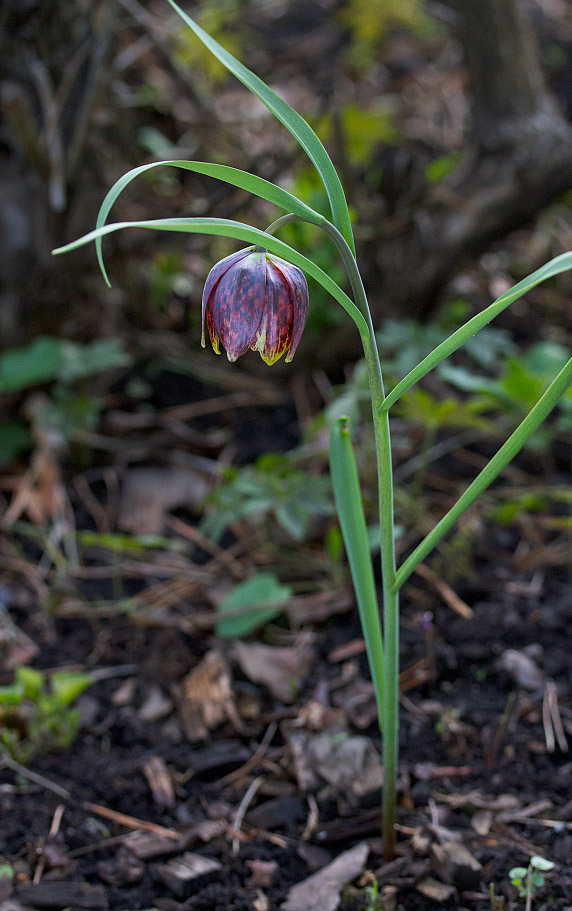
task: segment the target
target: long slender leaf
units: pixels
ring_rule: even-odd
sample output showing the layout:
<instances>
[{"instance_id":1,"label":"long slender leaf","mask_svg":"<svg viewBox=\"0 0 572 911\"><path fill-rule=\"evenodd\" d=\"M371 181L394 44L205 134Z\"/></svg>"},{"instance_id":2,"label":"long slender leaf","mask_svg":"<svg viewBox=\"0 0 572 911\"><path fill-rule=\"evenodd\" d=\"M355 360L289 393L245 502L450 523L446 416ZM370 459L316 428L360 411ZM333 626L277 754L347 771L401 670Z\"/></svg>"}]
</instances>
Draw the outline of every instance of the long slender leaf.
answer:
<instances>
[{"instance_id":1,"label":"long slender leaf","mask_svg":"<svg viewBox=\"0 0 572 911\"><path fill-rule=\"evenodd\" d=\"M214 163L182 160L168 160L146 164L131 170L121 177L108 192L102 204L97 218L96 227L102 227L106 222L109 213L118 196L133 179L151 169L161 166L176 167L219 179L252 193L318 226L324 221L324 217L285 190L270 182L242 170ZM101 236L95 240L98 261L106 282L110 286L108 276L103 262Z\"/></svg>"},{"instance_id":2,"label":"long slender leaf","mask_svg":"<svg viewBox=\"0 0 572 911\"><path fill-rule=\"evenodd\" d=\"M367 530L363 508L358 474L348 429L348 419L342 416L333 423L330 436L330 469L336 507L350 568L366 645L368 660L377 698L380 720L382 716L383 694L383 670L384 664L382 631Z\"/></svg>"},{"instance_id":3,"label":"long slender leaf","mask_svg":"<svg viewBox=\"0 0 572 911\"><path fill-rule=\"evenodd\" d=\"M509 289L487 308L475 316L439 345L404 378L394 388L386 397L380 410L386 411L410 388L441 362L457 350L472 336L490 322L513 302L542 282L572 268L572 251L556 257Z\"/></svg>"},{"instance_id":4,"label":"long slender leaf","mask_svg":"<svg viewBox=\"0 0 572 911\"><path fill-rule=\"evenodd\" d=\"M177 218L123 222L103 226L66 245L52 251L55 255L71 251L118 230L131 227L185 233L198 233L229 237L262 246L297 266L316 280L335 298L354 320L362 337L367 338L369 334L367 323L358 308L343 290L321 269L313 262L279 239L256 228L231 220L215 218L198 218Z\"/></svg>"},{"instance_id":5,"label":"long slender leaf","mask_svg":"<svg viewBox=\"0 0 572 911\"><path fill-rule=\"evenodd\" d=\"M329 199L334 223L343 235L355 256L355 247L352 228L346 199L339 177L323 145L307 122L259 78L227 51L196 23L172 0L168 0L170 5L203 43L231 73L243 83L291 133L307 154L323 180Z\"/></svg>"},{"instance_id":6,"label":"long slender leaf","mask_svg":"<svg viewBox=\"0 0 572 911\"><path fill-rule=\"evenodd\" d=\"M455 504L423 540L397 571L395 579L395 588L399 589L414 570L444 536L463 513L495 479L517 454L555 406L560 398L572 383L572 357L553 381L539 400L526 417L470 485Z\"/></svg>"}]
</instances>

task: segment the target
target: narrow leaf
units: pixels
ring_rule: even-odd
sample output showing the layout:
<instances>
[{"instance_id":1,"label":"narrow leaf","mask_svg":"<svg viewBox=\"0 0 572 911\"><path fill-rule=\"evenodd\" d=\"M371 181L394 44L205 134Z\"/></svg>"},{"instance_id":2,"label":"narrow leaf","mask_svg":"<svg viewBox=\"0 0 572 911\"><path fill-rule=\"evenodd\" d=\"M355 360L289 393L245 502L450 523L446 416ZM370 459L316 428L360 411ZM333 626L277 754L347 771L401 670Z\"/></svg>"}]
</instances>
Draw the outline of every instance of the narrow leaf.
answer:
<instances>
[{"instance_id":1,"label":"narrow leaf","mask_svg":"<svg viewBox=\"0 0 572 911\"><path fill-rule=\"evenodd\" d=\"M101 206L96 223L97 228L103 226L112 207L117 198L126 186L139 175L151 169L162 166L176 167L219 179L252 193L318 226L324 221L323 217L287 191L270 182L242 170L214 163L179 160L168 160L146 164L129 171L118 180L108 192ZM95 240L98 261L106 282L110 286L102 255L101 236Z\"/></svg>"},{"instance_id":2,"label":"narrow leaf","mask_svg":"<svg viewBox=\"0 0 572 911\"><path fill-rule=\"evenodd\" d=\"M268 87L264 82L241 63L196 23L172 0L168 0L170 5L203 43L224 66L252 92L283 125L287 128L307 154L323 180L331 206L334 223L343 235L355 256L355 248L350 218L346 198L338 175L322 143L307 122L294 110Z\"/></svg>"},{"instance_id":3,"label":"narrow leaf","mask_svg":"<svg viewBox=\"0 0 572 911\"><path fill-rule=\"evenodd\" d=\"M423 540L397 571L395 579L395 590L399 589L414 570L425 558L450 529L462 514L496 478L517 454L555 406L560 398L572 384L572 358L571 358L526 417L470 485L455 504Z\"/></svg>"},{"instance_id":4,"label":"narrow leaf","mask_svg":"<svg viewBox=\"0 0 572 911\"><path fill-rule=\"evenodd\" d=\"M386 411L407 391L435 367L459 348L470 338L502 312L513 302L542 282L572 268L572 251L556 257L508 290L487 308L475 316L439 345L402 380L398 383L385 399L380 410Z\"/></svg>"},{"instance_id":5,"label":"narrow leaf","mask_svg":"<svg viewBox=\"0 0 572 911\"><path fill-rule=\"evenodd\" d=\"M132 227L175 232L196 233L225 236L260 245L296 265L316 280L335 298L354 320L362 337L366 338L370 335L367 323L358 308L343 290L321 269L313 262L279 239L256 228L231 220L215 218L170 218L116 223L99 228L68 244L52 251L54 255L71 251L118 230Z\"/></svg>"},{"instance_id":6,"label":"narrow leaf","mask_svg":"<svg viewBox=\"0 0 572 911\"><path fill-rule=\"evenodd\" d=\"M364 513L357 469L348 428L348 419L342 416L333 423L330 436L330 470L336 506L349 563L365 641L370 670L376 693L380 718L382 714L383 692L383 639L367 528Z\"/></svg>"}]
</instances>

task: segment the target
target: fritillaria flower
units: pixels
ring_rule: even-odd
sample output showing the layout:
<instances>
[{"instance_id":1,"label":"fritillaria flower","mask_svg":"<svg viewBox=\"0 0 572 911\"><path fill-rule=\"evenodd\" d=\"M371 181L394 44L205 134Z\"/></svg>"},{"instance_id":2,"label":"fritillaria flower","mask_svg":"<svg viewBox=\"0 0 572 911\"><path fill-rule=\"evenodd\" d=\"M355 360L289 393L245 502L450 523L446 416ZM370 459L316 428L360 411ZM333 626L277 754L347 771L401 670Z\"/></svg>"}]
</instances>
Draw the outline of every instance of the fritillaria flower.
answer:
<instances>
[{"instance_id":1,"label":"fritillaria flower","mask_svg":"<svg viewBox=\"0 0 572 911\"><path fill-rule=\"evenodd\" d=\"M259 352L263 360L271 366L287 351L286 361L291 361L302 335L308 309L308 289L305 277L299 268L263 250L251 248L230 255L215 265L208 275L203 294L202 307L203 329L202 345L205 346L205 318L214 352L220 353L220 343L225 348L229 360L234 361L249 348Z\"/></svg>"}]
</instances>

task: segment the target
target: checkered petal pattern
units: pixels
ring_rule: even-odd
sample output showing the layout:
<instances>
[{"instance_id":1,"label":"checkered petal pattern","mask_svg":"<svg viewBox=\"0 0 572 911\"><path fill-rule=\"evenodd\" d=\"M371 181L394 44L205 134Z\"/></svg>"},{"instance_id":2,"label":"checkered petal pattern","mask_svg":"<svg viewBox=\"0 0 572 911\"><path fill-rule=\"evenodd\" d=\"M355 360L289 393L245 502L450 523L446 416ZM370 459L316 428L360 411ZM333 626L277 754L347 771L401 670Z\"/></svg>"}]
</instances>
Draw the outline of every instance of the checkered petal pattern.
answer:
<instances>
[{"instance_id":1,"label":"checkered petal pattern","mask_svg":"<svg viewBox=\"0 0 572 911\"><path fill-rule=\"evenodd\" d=\"M258 352L266 363L273 364L287 351L286 361L291 361L302 334L308 311L308 291L306 279L301 270L276 256L251 248L228 256L215 265L207 277L202 302L203 324L202 344L205 345L205 322L215 352L220 354L220 344L225 348L229 360L233 361L250 348Z\"/></svg>"}]
</instances>

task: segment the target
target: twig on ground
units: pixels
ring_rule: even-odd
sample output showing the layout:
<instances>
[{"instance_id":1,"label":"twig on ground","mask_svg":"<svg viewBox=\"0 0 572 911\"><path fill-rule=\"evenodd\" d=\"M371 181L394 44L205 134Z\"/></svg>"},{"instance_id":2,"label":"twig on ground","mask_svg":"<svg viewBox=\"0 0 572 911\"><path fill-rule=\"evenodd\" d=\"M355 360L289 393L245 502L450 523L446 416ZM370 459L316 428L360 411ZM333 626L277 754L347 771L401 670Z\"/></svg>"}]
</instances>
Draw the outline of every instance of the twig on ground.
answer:
<instances>
[{"instance_id":1,"label":"twig on ground","mask_svg":"<svg viewBox=\"0 0 572 911\"><path fill-rule=\"evenodd\" d=\"M65 811L65 804L59 804L56 808L47 838L46 843L55 838L60 828L62 818ZM32 880L34 885L38 884L40 881L44 871L46 860L45 852L43 849Z\"/></svg>"},{"instance_id":2,"label":"twig on ground","mask_svg":"<svg viewBox=\"0 0 572 911\"><path fill-rule=\"evenodd\" d=\"M106 807L88 802L84 802L80 804L85 810L108 819L128 828L144 830L174 840L178 840L181 834L176 831L148 821L138 819L129 815L118 812ZM27 768L4 754L0 759L0 766L4 765L23 777L58 796L66 802L73 801L77 804L71 792L41 775Z\"/></svg>"},{"instance_id":3,"label":"twig on ground","mask_svg":"<svg viewBox=\"0 0 572 911\"><path fill-rule=\"evenodd\" d=\"M269 725L259 745L253 754L247 762L239 768L227 774L221 781L228 783L235 783L250 773L263 758L273 738L278 726L276 722L272 721Z\"/></svg>"},{"instance_id":4,"label":"twig on ground","mask_svg":"<svg viewBox=\"0 0 572 911\"><path fill-rule=\"evenodd\" d=\"M436 590L443 600L452 610L465 619L471 619L473 616L473 611L453 590L453 589L432 570L422 563L416 567L415 572L431 585Z\"/></svg>"},{"instance_id":5,"label":"twig on ground","mask_svg":"<svg viewBox=\"0 0 572 911\"><path fill-rule=\"evenodd\" d=\"M244 816L251 802L264 779L263 775L253 780L244 795L238 807L233 820L232 827L234 834L232 845L232 853L236 856L239 851L240 841L238 836L240 832Z\"/></svg>"}]
</instances>

